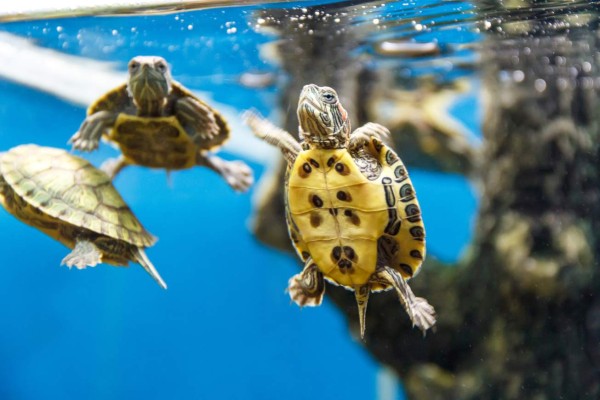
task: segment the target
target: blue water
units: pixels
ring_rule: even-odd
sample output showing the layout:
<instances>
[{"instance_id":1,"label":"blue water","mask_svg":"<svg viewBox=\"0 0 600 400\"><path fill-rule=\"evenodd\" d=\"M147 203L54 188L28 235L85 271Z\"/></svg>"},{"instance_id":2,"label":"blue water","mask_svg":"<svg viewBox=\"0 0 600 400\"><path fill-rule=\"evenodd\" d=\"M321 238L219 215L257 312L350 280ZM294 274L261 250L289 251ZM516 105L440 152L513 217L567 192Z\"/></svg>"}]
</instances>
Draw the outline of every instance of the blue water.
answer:
<instances>
[{"instance_id":1,"label":"blue water","mask_svg":"<svg viewBox=\"0 0 600 400\"><path fill-rule=\"evenodd\" d=\"M348 332L345 319L327 300L321 308L299 310L284 292L289 277L298 272L298 261L292 256L269 249L257 242L248 230L252 194L235 194L216 174L201 168L173 173L169 184L165 173L131 166L118 177L115 185L145 226L161 240L147 253L170 287L164 292L137 264L127 269L102 266L79 272L58 265L68 250L45 235L25 225L0 208L0 225L2 324L0 331L0 399L151 399L174 398L207 399L375 399L378 366ZM215 100L242 110L253 106L265 114L276 105L275 87L259 90L240 87L236 77L246 70L275 71L275 67L260 59L256 46L271 39L247 28L247 8L232 8L159 16L62 19L1 25L0 29L37 40L37 45L99 60L116 61L123 71L130 58L141 53L165 56L173 66L173 77L192 88L210 92ZM27 143L66 148L66 141L81 123L86 110L38 91L0 80L0 150ZM414 170L410 170L425 214L430 254L445 261L455 261L470 238L470 220L476 205L474 195L462 177ZM466 124L477 126L472 96L457 105L456 113L470 112ZM87 157L97 165L116 152L105 146ZM250 163L258 179L263 173L263 165ZM222 156L232 159L240 156L226 153ZM237 34L226 32L235 25ZM405 318L398 306L398 318Z\"/></svg>"}]
</instances>

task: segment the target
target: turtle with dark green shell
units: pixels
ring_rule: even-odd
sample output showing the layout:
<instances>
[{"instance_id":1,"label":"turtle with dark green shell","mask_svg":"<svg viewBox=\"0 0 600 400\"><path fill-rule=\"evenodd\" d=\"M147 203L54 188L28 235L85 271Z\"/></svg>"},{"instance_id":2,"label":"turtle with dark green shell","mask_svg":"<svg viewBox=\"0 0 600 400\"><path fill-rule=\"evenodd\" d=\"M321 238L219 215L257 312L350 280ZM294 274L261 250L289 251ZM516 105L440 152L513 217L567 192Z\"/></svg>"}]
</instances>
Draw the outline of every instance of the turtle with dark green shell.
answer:
<instances>
[{"instance_id":1,"label":"turtle with dark green shell","mask_svg":"<svg viewBox=\"0 0 600 400\"><path fill-rule=\"evenodd\" d=\"M246 121L258 137L280 148L288 164L285 193L286 215L290 237L304 265L303 271L290 279L288 288L292 300L301 306L317 306L321 304L325 290L324 280L354 290L359 312L361 336L364 336L367 303L370 293L394 288L413 323L424 332L435 324L435 311L427 301L414 295L406 281L418 273L425 256L425 231L415 191L404 165L395 152L385 144L389 131L381 125L369 123L352 132L347 113L340 103L337 94L333 89L310 84L303 87L298 106L298 114L301 143L297 142L291 135L251 112L246 115Z\"/></svg>"},{"instance_id":2,"label":"turtle with dark green shell","mask_svg":"<svg viewBox=\"0 0 600 400\"><path fill-rule=\"evenodd\" d=\"M152 276L161 287L166 288L166 284L146 255L144 249L157 241L141 224L113 186L108 176L85 160L59 149L32 145L22 145L0 154L0 203L9 212L25 223L36 228L73 250L61 261L68 266L82 269L88 266L94 266L102 262L117 266L127 266L130 261L138 263Z\"/></svg>"},{"instance_id":3,"label":"turtle with dark green shell","mask_svg":"<svg viewBox=\"0 0 600 400\"><path fill-rule=\"evenodd\" d=\"M242 161L227 161L207 152L220 146L230 137L227 123L219 113L194 95L179 83L173 80L167 63L164 58L152 56L133 57L128 66L129 77L128 82L113 89L94 102L87 111L88 115L77 132L70 139L74 149L88 152L96 149L101 138L117 145L122 153L120 157L107 163L102 167L112 178L126 166L131 164L169 170L187 169L197 165L208 167L221 175L232 188L238 191L245 191L253 184L253 175L249 167Z\"/></svg>"}]
</instances>

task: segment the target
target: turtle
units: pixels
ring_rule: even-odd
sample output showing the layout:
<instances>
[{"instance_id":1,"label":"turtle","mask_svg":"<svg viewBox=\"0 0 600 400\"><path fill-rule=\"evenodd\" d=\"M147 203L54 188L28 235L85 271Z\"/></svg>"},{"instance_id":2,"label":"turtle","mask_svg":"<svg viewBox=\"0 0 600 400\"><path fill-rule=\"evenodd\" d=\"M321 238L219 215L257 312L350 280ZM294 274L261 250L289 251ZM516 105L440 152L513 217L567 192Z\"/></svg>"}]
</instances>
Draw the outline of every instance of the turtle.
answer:
<instances>
[{"instance_id":1,"label":"turtle","mask_svg":"<svg viewBox=\"0 0 600 400\"><path fill-rule=\"evenodd\" d=\"M301 91L297 112L299 123L300 143L289 133L277 127L253 111L245 112L244 119L256 136L280 148L287 163L284 194L286 219L289 235L298 255L305 265L302 272L293 276L288 283L288 291L292 300L300 306L317 306L321 304L325 291L325 280L354 291L358 307L360 334L364 340L367 303L370 293L394 288L413 324L425 332L436 323L435 309L424 299L415 296L407 282L418 273L425 258L425 230L417 197L406 168L395 151L388 147L389 131L380 124L367 123L352 132L348 114L341 104L335 89L308 84Z\"/></svg>"},{"instance_id":2,"label":"turtle","mask_svg":"<svg viewBox=\"0 0 600 400\"><path fill-rule=\"evenodd\" d=\"M10 213L23 222L40 230L73 250L62 260L61 264L82 269L88 266L92 267L102 262L117 266L127 266L130 260L140 264L163 289L167 286L143 250L158 240L143 227L114 187L109 177L84 159L61 149L28 144L18 146L0 154L0 204Z\"/></svg>"},{"instance_id":3,"label":"turtle","mask_svg":"<svg viewBox=\"0 0 600 400\"><path fill-rule=\"evenodd\" d=\"M208 153L224 143L229 138L229 126L221 115L179 83L172 79L170 69L164 58L155 56L138 56L131 59L128 65L128 81L104 94L88 108L86 117L79 129L69 140L75 150L90 151L98 148L99 141L102 137L120 148L121 154L117 159L108 160L102 167L112 179L126 166L132 164L148 167L175 170L187 169L197 165L207 167L220 174L235 191L246 191L254 183L251 169L242 161L227 161Z\"/></svg>"}]
</instances>

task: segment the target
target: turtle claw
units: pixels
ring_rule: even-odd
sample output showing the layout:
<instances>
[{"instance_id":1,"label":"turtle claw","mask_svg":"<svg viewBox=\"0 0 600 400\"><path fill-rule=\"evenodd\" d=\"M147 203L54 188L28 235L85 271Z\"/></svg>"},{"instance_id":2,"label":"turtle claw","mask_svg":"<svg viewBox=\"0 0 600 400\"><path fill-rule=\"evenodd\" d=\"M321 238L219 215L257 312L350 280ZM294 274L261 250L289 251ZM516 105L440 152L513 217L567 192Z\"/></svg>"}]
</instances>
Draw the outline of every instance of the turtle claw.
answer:
<instances>
[{"instance_id":1,"label":"turtle claw","mask_svg":"<svg viewBox=\"0 0 600 400\"><path fill-rule=\"evenodd\" d=\"M349 151L357 151L362 147L368 145L371 139L378 139L387 145L391 145L391 136L389 130L383 126L378 124L369 122L352 132L350 136L349 147Z\"/></svg>"},{"instance_id":2,"label":"turtle claw","mask_svg":"<svg viewBox=\"0 0 600 400\"><path fill-rule=\"evenodd\" d=\"M355 131L357 132L353 132L350 138L348 149L352 152L356 151L368 144L370 140L370 136L366 133L362 131Z\"/></svg>"},{"instance_id":3,"label":"turtle claw","mask_svg":"<svg viewBox=\"0 0 600 400\"><path fill-rule=\"evenodd\" d=\"M254 182L253 173L249 166L243 162L238 160L232 161L227 161L215 156L209 156L199 153L197 160L197 165L206 166L213 170L223 177L231 188L239 192L244 192L248 190Z\"/></svg>"},{"instance_id":4,"label":"turtle claw","mask_svg":"<svg viewBox=\"0 0 600 400\"><path fill-rule=\"evenodd\" d=\"M86 240L77 241L77 242L71 253L70 253L61 261L61 265L65 265L71 268L74 266L78 269L84 269L87 267L93 267L100 263L102 259L102 255L99 249L93 243Z\"/></svg>"},{"instance_id":5,"label":"turtle claw","mask_svg":"<svg viewBox=\"0 0 600 400\"><path fill-rule=\"evenodd\" d=\"M81 135L78 131L67 143L72 145L73 149L81 151L89 152L97 149L99 140L92 140L84 138Z\"/></svg>"},{"instance_id":6,"label":"turtle claw","mask_svg":"<svg viewBox=\"0 0 600 400\"><path fill-rule=\"evenodd\" d=\"M288 282L288 291L292 300L300 307L307 306L319 306L322 302L325 291L325 286L322 273L319 271L317 266L312 260L312 258L308 258L305 263L305 267L302 272L293 276Z\"/></svg>"},{"instance_id":7,"label":"turtle claw","mask_svg":"<svg viewBox=\"0 0 600 400\"><path fill-rule=\"evenodd\" d=\"M425 334L427 330L433 328L436 322L436 315L434 307L428 303L426 299L420 297L416 297L408 284L401 274L392 268L384 265L372 278L375 283L386 283L394 288L402 305L403 305L414 327L418 328Z\"/></svg>"},{"instance_id":8,"label":"turtle claw","mask_svg":"<svg viewBox=\"0 0 600 400\"><path fill-rule=\"evenodd\" d=\"M428 303L426 299L419 297L414 297L412 305L412 319L413 325L420 329L425 336L426 331L434 326L436 322L436 314L434 308Z\"/></svg>"},{"instance_id":9,"label":"turtle claw","mask_svg":"<svg viewBox=\"0 0 600 400\"><path fill-rule=\"evenodd\" d=\"M87 152L95 150L98 148L99 142L102 135L106 130L113 126L118 114L107 111L99 111L87 117L82 124L78 132L75 133L71 138L68 143L72 144L74 149Z\"/></svg>"},{"instance_id":10,"label":"turtle claw","mask_svg":"<svg viewBox=\"0 0 600 400\"><path fill-rule=\"evenodd\" d=\"M235 190L239 192L245 192L251 187L254 182L254 179L252 171L244 162L240 161L230 161L232 162L227 162L224 166L222 175L230 186Z\"/></svg>"},{"instance_id":11,"label":"turtle claw","mask_svg":"<svg viewBox=\"0 0 600 400\"><path fill-rule=\"evenodd\" d=\"M306 291L303 287L302 280L302 274L297 274L289 279L288 286L288 290L291 300L295 302L299 307L309 306L314 307L319 306L322 302L323 296L323 292L317 293L310 293Z\"/></svg>"},{"instance_id":12,"label":"turtle claw","mask_svg":"<svg viewBox=\"0 0 600 400\"><path fill-rule=\"evenodd\" d=\"M212 140L218 136L220 132L218 125L214 124L210 124L212 125L207 128L203 126L202 126L198 128L198 136L199 134L201 140L206 141L208 141Z\"/></svg>"}]
</instances>

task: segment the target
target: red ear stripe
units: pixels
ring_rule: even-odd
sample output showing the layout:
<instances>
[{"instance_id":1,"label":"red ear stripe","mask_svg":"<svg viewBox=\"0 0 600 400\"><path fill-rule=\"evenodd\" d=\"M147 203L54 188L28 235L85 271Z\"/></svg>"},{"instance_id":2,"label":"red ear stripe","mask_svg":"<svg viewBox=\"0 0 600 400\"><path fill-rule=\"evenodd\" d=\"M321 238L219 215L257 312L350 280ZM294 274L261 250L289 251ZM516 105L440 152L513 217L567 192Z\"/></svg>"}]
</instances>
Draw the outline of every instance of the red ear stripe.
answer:
<instances>
[{"instance_id":1,"label":"red ear stripe","mask_svg":"<svg viewBox=\"0 0 600 400\"><path fill-rule=\"evenodd\" d=\"M339 110L341 115L344 121L345 120L348 118L347 111L343 108L341 104L338 103L338 110Z\"/></svg>"}]
</instances>

